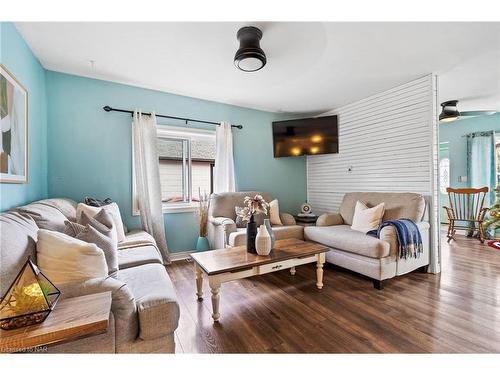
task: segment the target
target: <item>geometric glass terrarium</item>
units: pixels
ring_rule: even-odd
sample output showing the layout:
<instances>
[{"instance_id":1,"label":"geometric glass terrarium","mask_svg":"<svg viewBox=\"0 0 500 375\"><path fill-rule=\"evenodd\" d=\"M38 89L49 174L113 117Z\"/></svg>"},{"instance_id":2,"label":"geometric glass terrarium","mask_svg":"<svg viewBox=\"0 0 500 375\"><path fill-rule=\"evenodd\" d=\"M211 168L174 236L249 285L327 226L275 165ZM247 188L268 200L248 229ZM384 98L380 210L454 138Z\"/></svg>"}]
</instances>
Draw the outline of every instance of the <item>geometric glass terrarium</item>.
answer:
<instances>
[{"instance_id":1,"label":"geometric glass terrarium","mask_svg":"<svg viewBox=\"0 0 500 375\"><path fill-rule=\"evenodd\" d=\"M6 330L18 328L43 322L51 312L60 297L61 293L43 274L33 262L29 258L25 264L3 298L0 303L0 328Z\"/></svg>"}]
</instances>

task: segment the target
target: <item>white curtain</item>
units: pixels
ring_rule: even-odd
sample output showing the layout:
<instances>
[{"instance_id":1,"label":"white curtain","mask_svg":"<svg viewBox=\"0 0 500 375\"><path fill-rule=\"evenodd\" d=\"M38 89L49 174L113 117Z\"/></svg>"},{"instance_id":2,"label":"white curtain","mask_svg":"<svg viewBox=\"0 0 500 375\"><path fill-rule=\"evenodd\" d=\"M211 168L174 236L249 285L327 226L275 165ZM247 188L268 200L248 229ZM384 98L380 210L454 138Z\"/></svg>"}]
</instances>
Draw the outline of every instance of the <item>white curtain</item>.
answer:
<instances>
[{"instance_id":1,"label":"white curtain","mask_svg":"<svg viewBox=\"0 0 500 375\"><path fill-rule=\"evenodd\" d=\"M221 122L220 126L217 126L216 133L216 154L214 170L214 193L229 192L235 192L235 186L234 164L233 153L233 144L231 123L226 122Z\"/></svg>"},{"instance_id":2,"label":"white curtain","mask_svg":"<svg viewBox=\"0 0 500 375\"><path fill-rule=\"evenodd\" d=\"M154 113L149 116L145 116L135 110L133 123L134 153L134 163L137 197L143 229L153 236L161 253L165 264L171 263L166 242L163 217L159 168L159 162L157 146L157 135L156 118Z\"/></svg>"},{"instance_id":3,"label":"white curtain","mask_svg":"<svg viewBox=\"0 0 500 375\"><path fill-rule=\"evenodd\" d=\"M490 207L495 201L495 188L497 184L497 167L496 158L495 135L495 131L488 131L484 132L478 132L467 135L467 163L469 182L469 187L474 188L489 187L489 194L487 195L484 203L485 207Z\"/></svg>"}]
</instances>

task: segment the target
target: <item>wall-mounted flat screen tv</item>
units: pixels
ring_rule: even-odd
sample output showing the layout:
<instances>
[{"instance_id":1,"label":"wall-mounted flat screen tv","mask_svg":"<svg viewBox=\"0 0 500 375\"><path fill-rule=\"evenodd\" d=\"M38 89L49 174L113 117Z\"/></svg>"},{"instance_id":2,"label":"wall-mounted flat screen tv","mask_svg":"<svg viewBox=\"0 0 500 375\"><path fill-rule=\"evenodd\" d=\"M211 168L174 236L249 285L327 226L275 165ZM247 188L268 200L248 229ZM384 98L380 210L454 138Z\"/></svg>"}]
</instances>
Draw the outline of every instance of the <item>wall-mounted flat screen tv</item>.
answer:
<instances>
[{"instance_id":1,"label":"wall-mounted flat screen tv","mask_svg":"<svg viewBox=\"0 0 500 375\"><path fill-rule=\"evenodd\" d=\"M337 115L321 117L290 120L273 122L274 157L284 157L306 155L314 155L338 153L338 126Z\"/></svg>"}]
</instances>

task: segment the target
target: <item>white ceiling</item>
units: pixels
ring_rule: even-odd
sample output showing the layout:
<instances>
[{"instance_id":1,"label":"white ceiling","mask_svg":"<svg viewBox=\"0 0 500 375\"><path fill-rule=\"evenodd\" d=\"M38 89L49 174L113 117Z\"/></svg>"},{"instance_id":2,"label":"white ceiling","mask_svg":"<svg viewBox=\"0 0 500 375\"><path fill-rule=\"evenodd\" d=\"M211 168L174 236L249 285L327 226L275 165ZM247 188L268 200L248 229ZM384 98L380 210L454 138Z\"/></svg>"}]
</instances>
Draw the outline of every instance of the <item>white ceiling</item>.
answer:
<instances>
[{"instance_id":1,"label":"white ceiling","mask_svg":"<svg viewBox=\"0 0 500 375\"><path fill-rule=\"evenodd\" d=\"M444 73L457 68L461 63L495 49L498 60L500 47L500 23L295 23L291 22L237 23L128 23L31 23L19 22L16 26L46 69L129 84L184 95L253 108L279 112L323 112L360 99L431 72ZM237 48L236 32L242 26L253 24L263 29L262 47L269 61L261 71L250 73L241 72L234 67L233 58ZM483 71L482 85L488 86L487 91L500 91L498 82L487 79L488 73ZM458 83L449 78L449 98L456 98L452 85ZM93 69L88 60L95 60Z\"/></svg>"}]
</instances>

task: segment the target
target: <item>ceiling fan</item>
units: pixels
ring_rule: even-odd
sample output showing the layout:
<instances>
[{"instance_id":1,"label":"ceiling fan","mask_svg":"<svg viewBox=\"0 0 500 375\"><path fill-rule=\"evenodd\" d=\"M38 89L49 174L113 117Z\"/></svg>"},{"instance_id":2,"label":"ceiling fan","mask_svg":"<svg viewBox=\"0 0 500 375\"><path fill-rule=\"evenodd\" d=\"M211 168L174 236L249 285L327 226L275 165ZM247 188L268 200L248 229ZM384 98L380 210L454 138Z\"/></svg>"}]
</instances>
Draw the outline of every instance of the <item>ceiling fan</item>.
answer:
<instances>
[{"instance_id":1,"label":"ceiling fan","mask_svg":"<svg viewBox=\"0 0 500 375\"><path fill-rule=\"evenodd\" d=\"M493 110L464 111L459 113L457 106L459 101L457 100L449 100L441 103L442 110L439 116L439 122L450 122L466 117L473 117L478 116L495 114L497 112Z\"/></svg>"}]
</instances>

